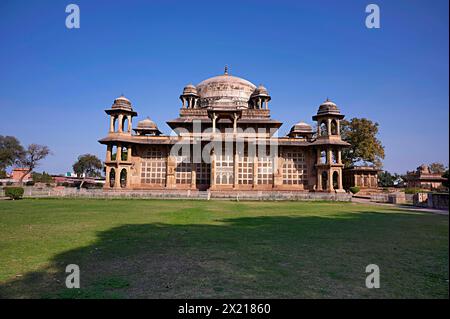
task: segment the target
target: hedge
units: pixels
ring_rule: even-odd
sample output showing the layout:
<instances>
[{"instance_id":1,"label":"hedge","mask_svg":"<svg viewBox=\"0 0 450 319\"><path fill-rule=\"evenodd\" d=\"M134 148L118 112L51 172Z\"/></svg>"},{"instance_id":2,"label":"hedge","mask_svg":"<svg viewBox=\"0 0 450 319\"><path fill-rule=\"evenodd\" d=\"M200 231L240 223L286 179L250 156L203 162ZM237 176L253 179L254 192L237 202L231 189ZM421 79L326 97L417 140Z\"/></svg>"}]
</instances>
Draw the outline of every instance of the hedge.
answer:
<instances>
[{"instance_id":1,"label":"hedge","mask_svg":"<svg viewBox=\"0 0 450 319\"><path fill-rule=\"evenodd\" d=\"M23 197L24 192L24 188L20 187L5 187L4 190L5 196L6 196L13 200L20 199Z\"/></svg>"},{"instance_id":2,"label":"hedge","mask_svg":"<svg viewBox=\"0 0 450 319\"><path fill-rule=\"evenodd\" d=\"M349 189L352 194L355 194L359 192L360 190L360 188L356 186L352 187L349 188Z\"/></svg>"}]
</instances>

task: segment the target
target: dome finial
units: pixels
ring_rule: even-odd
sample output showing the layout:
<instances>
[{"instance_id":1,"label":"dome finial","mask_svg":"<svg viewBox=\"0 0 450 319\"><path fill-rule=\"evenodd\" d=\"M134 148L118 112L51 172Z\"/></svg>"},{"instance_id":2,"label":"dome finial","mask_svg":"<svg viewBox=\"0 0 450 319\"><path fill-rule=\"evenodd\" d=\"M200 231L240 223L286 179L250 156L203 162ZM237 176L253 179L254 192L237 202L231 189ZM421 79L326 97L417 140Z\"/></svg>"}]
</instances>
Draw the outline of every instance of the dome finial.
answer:
<instances>
[{"instance_id":1,"label":"dome finial","mask_svg":"<svg viewBox=\"0 0 450 319\"><path fill-rule=\"evenodd\" d=\"M227 75L228 75L228 65L225 65L224 74Z\"/></svg>"}]
</instances>

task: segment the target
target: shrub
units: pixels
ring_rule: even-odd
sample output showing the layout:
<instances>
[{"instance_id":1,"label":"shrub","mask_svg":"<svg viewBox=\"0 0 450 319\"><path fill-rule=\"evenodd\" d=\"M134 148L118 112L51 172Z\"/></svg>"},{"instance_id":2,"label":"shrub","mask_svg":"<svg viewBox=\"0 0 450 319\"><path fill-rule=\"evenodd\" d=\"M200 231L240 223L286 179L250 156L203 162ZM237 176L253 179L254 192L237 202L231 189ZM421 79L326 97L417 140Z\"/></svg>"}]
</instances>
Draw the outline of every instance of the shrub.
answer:
<instances>
[{"instance_id":1,"label":"shrub","mask_svg":"<svg viewBox=\"0 0 450 319\"><path fill-rule=\"evenodd\" d=\"M404 192L406 193L404 194L415 194L423 191L425 191L419 188L405 188Z\"/></svg>"},{"instance_id":2,"label":"shrub","mask_svg":"<svg viewBox=\"0 0 450 319\"><path fill-rule=\"evenodd\" d=\"M359 192L360 190L360 188L356 186L352 187L349 188L349 189L352 194L355 194Z\"/></svg>"},{"instance_id":3,"label":"shrub","mask_svg":"<svg viewBox=\"0 0 450 319\"><path fill-rule=\"evenodd\" d=\"M22 187L6 187L4 188L5 196L6 196L14 200L23 198L24 190Z\"/></svg>"}]
</instances>

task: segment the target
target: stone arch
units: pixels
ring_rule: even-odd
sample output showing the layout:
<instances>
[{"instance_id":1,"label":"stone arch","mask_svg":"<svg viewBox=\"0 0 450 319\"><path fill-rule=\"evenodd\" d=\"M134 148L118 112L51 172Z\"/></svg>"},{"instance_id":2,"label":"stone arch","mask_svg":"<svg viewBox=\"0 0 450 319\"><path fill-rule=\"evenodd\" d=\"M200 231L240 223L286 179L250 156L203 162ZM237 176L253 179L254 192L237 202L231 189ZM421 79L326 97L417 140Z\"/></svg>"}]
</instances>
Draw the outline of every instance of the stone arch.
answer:
<instances>
[{"instance_id":1,"label":"stone arch","mask_svg":"<svg viewBox=\"0 0 450 319\"><path fill-rule=\"evenodd\" d=\"M129 156L129 147L125 146L121 146L121 159L119 160L123 161L127 161Z\"/></svg>"},{"instance_id":2,"label":"stone arch","mask_svg":"<svg viewBox=\"0 0 450 319\"><path fill-rule=\"evenodd\" d=\"M328 134L328 130L326 121L322 121L319 126L319 135L322 136L327 136Z\"/></svg>"},{"instance_id":3,"label":"stone arch","mask_svg":"<svg viewBox=\"0 0 450 319\"><path fill-rule=\"evenodd\" d=\"M118 120L118 117L117 116L113 116L113 125L112 129L113 127L113 132L117 132L118 130L117 124Z\"/></svg>"},{"instance_id":4,"label":"stone arch","mask_svg":"<svg viewBox=\"0 0 450 319\"><path fill-rule=\"evenodd\" d=\"M334 171L332 177L332 181L333 189L339 189L339 173L336 171Z\"/></svg>"},{"instance_id":5,"label":"stone arch","mask_svg":"<svg viewBox=\"0 0 450 319\"><path fill-rule=\"evenodd\" d=\"M127 185L127 180L128 174L126 169L124 168L123 168L120 173L120 186L121 188L125 188Z\"/></svg>"},{"instance_id":6,"label":"stone arch","mask_svg":"<svg viewBox=\"0 0 450 319\"><path fill-rule=\"evenodd\" d=\"M122 130L123 132L127 132L129 131L129 127L130 123L129 124L128 116L123 116L121 126L122 124Z\"/></svg>"},{"instance_id":7,"label":"stone arch","mask_svg":"<svg viewBox=\"0 0 450 319\"><path fill-rule=\"evenodd\" d=\"M320 160L322 164L326 164L327 162L327 155L325 150L321 150L320 155Z\"/></svg>"},{"instance_id":8,"label":"stone arch","mask_svg":"<svg viewBox=\"0 0 450 319\"><path fill-rule=\"evenodd\" d=\"M322 190L325 191L328 189L328 173L325 171L323 171L321 175Z\"/></svg>"},{"instance_id":9,"label":"stone arch","mask_svg":"<svg viewBox=\"0 0 450 319\"><path fill-rule=\"evenodd\" d=\"M116 145L112 145L111 148L111 156L110 160L113 161L115 161L117 158L117 147Z\"/></svg>"},{"instance_id":10,"label":"stone arch","mask_svg":"<svg viewBox=\"0 0 450 319\"><path fill-rule=\"evenodd\" d=\"M331 135L338 135L338 127L337 122L334 118L331 122Z\"/></svg>"},{"instance_id":11,"label":"stone arch","mask_svg":"<svg viewBox=\"0 0 450 319\"><path fill-rule=\"evenodd\" d=\"M113 168L112 167L109 173L109 187L114 187L115 183L115 177L116 179L115 169Z\"/></svg>"}]
</instances>

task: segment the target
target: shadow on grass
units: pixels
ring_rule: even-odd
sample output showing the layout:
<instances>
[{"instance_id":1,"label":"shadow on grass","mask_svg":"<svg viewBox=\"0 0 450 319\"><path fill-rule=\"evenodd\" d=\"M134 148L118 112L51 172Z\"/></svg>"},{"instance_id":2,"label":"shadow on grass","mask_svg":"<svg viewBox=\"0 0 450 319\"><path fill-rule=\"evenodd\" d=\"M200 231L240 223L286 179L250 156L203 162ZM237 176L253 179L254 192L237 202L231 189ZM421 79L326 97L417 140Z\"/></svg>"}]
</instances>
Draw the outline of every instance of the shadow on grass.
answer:
<instances>
[{"instance_id":1,"label":"shadow on grass","mask_svg":"<svg viewBox=\"0 0 450 319\"><path fill-rule=\"evenodd\" d=\"M426 297L448 298L448 219L436 224L436 216L389 213L365 212L323 217L312 216L300 217L279 216L225 219L212 221L217 224L178 225L174 224L132 224L119 226L99 233L97 241L91 245L74 249L55 256L48 268L26 274L22 277L0 285L0 297L7 298L235 298L383 298ZM381 289L367 289L365 285L365 266L372 263L379 264L381 271ZM81 271L81 289L65 289L65 269L68 264L78 264Z\"/></svg>"}]
</instances>

